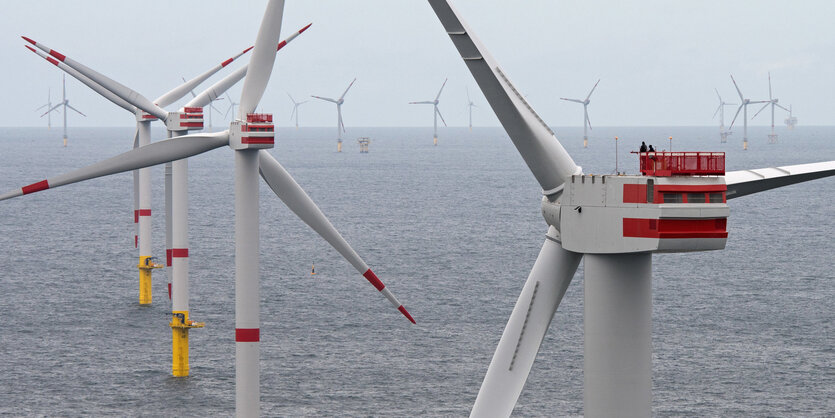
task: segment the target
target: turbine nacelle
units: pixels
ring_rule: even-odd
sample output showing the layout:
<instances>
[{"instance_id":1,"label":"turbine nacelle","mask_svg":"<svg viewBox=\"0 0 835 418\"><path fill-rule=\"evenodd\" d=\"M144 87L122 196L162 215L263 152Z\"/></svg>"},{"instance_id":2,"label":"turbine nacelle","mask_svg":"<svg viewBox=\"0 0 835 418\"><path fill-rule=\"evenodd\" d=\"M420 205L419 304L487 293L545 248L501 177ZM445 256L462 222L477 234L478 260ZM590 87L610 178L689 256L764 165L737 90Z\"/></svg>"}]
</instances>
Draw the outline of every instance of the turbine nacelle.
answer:
<instances>
[{"instance_id":1,"label":"turbine nacelle","mask_svg":"<svg viewBox=\"0 0 835 418\"><path fill-rule=\"evenodd\" d=\"M203 129L203 107L185 107L177 112L170 112L167 120L166 121L166 128L170 131L180 131L199 130Z\"/></svg>"},{"instance_id":2,"label":"turbine nacelle","mask_svg":"<svg viewBox=\"0 0 835 418\"><path fill-rule=\"evenodd\" d=\"M231 123L229 131L229 147L235 150L254 149L268 149L274 147L274 131L273 118L271 114L255 113L250 113L246 115L246 121L236 120Z\"/></svg>"}]
</instances>

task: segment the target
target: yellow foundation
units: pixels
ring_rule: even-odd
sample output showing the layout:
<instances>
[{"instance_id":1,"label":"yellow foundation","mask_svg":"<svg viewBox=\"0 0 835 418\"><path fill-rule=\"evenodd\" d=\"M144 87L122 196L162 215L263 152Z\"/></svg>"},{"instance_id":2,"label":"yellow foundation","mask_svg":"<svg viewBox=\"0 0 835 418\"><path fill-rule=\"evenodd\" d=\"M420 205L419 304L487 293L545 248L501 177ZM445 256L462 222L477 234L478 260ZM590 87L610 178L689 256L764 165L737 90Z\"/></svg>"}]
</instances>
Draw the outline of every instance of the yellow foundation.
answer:
<instances>
[{"instance_id":1,"label":"yellow foundation","mask_svg":"<svg viewBox=\"0 0 835 418\"><path fill-rule=\"evenodd\" d=\"M160 268L163 266L153 262L151 256L140 256L138 265L140 282L139 287L139 302L141 305L152 304L152 270L156 268Z\"/></svg>"},{"instance_id":2,"label":"yellow foundation","mask_svg":"<svg viewBox=\"0 0 835 418\"><path fill-rule=\"evenodd\" d=\"M63 139L63 146L66 147L67 147L67 145L68 141L66 137L64 138Z\"/></svg>"},{"instance_id":3,"label":"yellow foundation","mask_svg":"<svg viewBox=\"0 0 835 418\"><path fill-rule=\"evenodd\" d=\"M584 140L583 144L584 148L587 148L588 144L588 142L587 138L584 138Z\"/></svg>"},{"instance_id":4,"label":"yellow foundation","mask_svg":"<svg viewBox=\"0 0 835 418\"><path fill-rule=\"evenodd\" d=\"M170 325L172 329L172 373L174 377L187 377L189 374L189 329L194 328L201 328L205 326L205 323L192 321L188 319L188 311L173 311Z\"/></svg>"},{"instance_id":5,"label":"yellow foundation","mask_svg":"<svg viewBox=\"0 0 835 418\"><path fill-rule=\"evenodd\" d=\"M746 150L748 149L748 142L746 139L743 143L743 149Z\"/></svg>"},{"instance_id":6,"label":"yellow foundation","mask_svg":"<svg viewBox=\"0 0 835 418\"><path fill-rule=\"evenodd\" d=\"M437 146L438 142L438 138L436 137L434 137L434 145Z\"/></svg>"},{"instance_id":7,"label":"yellow foundation","mask_svg":"<svg viewBox=\"0 0 835 418\"><path fill-rule=\"evenodd\" d=\"M342 143L340 140L337 144L337 152L341 152L342 150Z\"/></svg>"}]
</instances>

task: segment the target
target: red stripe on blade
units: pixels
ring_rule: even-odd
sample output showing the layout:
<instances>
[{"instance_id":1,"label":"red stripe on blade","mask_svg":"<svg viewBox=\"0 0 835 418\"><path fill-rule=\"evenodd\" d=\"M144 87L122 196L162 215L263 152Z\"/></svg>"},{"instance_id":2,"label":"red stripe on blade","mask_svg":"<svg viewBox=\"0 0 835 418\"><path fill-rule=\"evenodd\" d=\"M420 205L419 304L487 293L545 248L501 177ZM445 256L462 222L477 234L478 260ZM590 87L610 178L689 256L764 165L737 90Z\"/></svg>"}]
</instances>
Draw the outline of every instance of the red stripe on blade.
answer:
<instances>
[{"instance_id":1,"label":"red stripe on blade","mask_svg":"<svg viewBox=\"0 0 835 418\"><path fill-rule=\"evenodd\" d=\"M56 66L60 65L58 64L60 63L56 60L50 57L46 57L46 60Z\"/></svg>"},{"instance_id":2,"label":"red stripe on blade","mask_svg":"<svg viewBox=\"0 0 835 418\"><path fill-rule=\"evenodd\" d=\"M234 59L232 58L230 58L225 61L221 63L222 67L224 67L230 63L233 62Z\"/></svg>"},{"instance_id":3,"label":"red stripe on blade","mask_svg":"<svg viewBox=\"0 0 835 418\"><path fill-rule=\"evenodd\" d=\"M23 39L32 44L34 45L38 44L35 41L25 36L22 36Z\"/></svg>"},{"instance_id":4,"label":"red stripe on blade","mask_svg":"<svg viewBox=\"0 0 835 418\"><path fill-rule=\"evenodd\" d=\"M362 275L379 291L381 291L385 286L379 279L371 269L369 269Z\"/></svg>"},{"instance_id":5,"label":"red stripe on blade","mask_svg":"<svg viewBox=\"0 0 835 418\"><path fill-rule=\"evenodd\" d=\"M26 48L33 52L36 52L36 50L28 45L24 45Z\"/></svg>"},{"instance_id":6,"label":"red stripe on blade","mask_svg":"<svg viewBox=\"0 0 835 418\"><path fill-rule=\"evenodd\" d=\"M49 188L48 181L44 180L27 186L22 187L22 192L24 195L27 194L45 190Z\"/></svg>"},{"instance_id":7,"label":"red stripe on blade","mask_svg":"<svg viewBox=\"0 0 835 418\"><path fill-rule=\"evenodd\" d=\"M405 308L405 307L401 305L401 306L398 307L398 310L405 316L414 324L416 324L415 320L412 317Z\"/></svg>"},{"instance_id":8,"label":"red stripe on blade","mask_svg":"<svg viewBox=\"0 0 835 418\"><path fill-rule=\"evenodd\" d=\"M250 329L236 328L236 342L260 342L260 329L258 328Z\"/></svg>"},{"instance_id":9,"label":"red stripe on blade","mask_svg":"<svg viewBox=\"0 0 835 418\"><path fill-rule=\"evenodd\" d=\"M251 46L249 47L242 52L243 53L245 53L251 50L252 48L253 50L253 46Z\"/></svg>"},{"instance_id":10,"label":"red stripe on blade","mask_svg":"<svg viewBox=\"0 0 835 418\"><path fill-rule=\"evenodd\" d=\"M309 24L297 32L300 33L301 33L308 29L312 24L311 22L310 24Z\"/></svg>"},{"instance_id":11,"label":"red stripe on blade","mask_svg":"<svg viewBox=\"0 0 835 418\"><path fill-rule=\"evenodd\" d=\"M64 61L66 57L62 54L56 51L52 50L50 50L49 55L53 56L54 57L63 62Z\"/></svg>"},{"instance_id":12,"label":"red stripe on blade","mask_svg":"<svg viewBox=\"0 0 835 418\"><path fill-rule=\"evenodd\" d=\"M168 267L172 266L172 249L166 249L166 264Z\"/></svg>"},{"instance_id":13,"label":"red stripe on blade","mask_svg":"<svg viewBox=\"0 0 835 418\"><path fill-rule=\"evenodd\" d=\"M188 256L188 249L186 248L176 248L171 250L172 257L183 258L187 258Z\"/></svg>"},{"instance_id":14,"label":"red stripe on blade","mask_svg":"<svg viewBox=\"0 0 835 418\"><path fill-rule=\"evenodd\" d=\"M283 40L278 44L277 49L278 50L282 49L287 43L287 42Z\"/></svg>"}]
</instances>

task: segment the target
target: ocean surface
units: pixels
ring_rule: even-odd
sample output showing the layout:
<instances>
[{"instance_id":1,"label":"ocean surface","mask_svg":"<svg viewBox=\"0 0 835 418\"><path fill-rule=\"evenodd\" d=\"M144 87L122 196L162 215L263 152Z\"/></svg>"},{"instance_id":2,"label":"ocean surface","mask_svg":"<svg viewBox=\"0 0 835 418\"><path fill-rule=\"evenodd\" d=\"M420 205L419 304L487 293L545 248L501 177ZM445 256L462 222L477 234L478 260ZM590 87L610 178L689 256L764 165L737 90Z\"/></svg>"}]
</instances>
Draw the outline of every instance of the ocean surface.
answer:
<instances>
[{"instance_id":1,"label":"ocean surface","mask_svg":"<svg viewBox=\"0 0 835 418\"><path fill-rule=\"evenodd\" d=\"M467 416L508 317L548 230L540 212L540 189L502 128L443 128L435 148L430 128L350 128L342 153L337 153L333 128L279 128L274 154L418 321L413 326L328 245L296 217L263 185L261 189L261 409L264 416ZM171 336L165 272L154 272L154 305L139 307L130 172L0 202L0 416L229 416L234 414L234 290L233 155L227 147L190 159L190 317L208 325L191 333L191 376L171 378ZM653 256L653 414L659 416L835 416L835 179L829 178L730 200L729 238L724 251ZM582 149L581 128L555 128L565 147L586 173L607 174L615 171L615 135L619 136L619 171L637 172L637 161L630 153L644 140L658 148L680 150L726 151L728 170L835 160L835 127L798 127L792 131L779 127L780 143L767 145L767 127L750 128L750 149L742 152L740 132L721 145L716 127L595 128L588 149ZM518 416L574 416L583 414L583 280L582 263L553 321L514 413ZM61 147L61 129L0 128L0 193L127 151L132 146L133 128L71 128L68 148ZM164 260L163 169L153 168L153 253ZM371 136L370 153L360 155L356 137ZM315 261L317 276L308 274Z\"/></svg>"}]
</instances>

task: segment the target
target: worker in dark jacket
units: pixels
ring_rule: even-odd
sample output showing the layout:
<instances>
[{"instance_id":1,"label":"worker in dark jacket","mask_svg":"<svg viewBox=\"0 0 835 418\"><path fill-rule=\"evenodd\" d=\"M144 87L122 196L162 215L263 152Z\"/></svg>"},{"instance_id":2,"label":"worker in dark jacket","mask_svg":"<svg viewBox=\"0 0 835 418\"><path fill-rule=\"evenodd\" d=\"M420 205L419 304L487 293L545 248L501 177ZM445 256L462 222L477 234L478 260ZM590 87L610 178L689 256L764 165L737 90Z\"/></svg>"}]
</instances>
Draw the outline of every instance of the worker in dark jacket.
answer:
<instances>
[{"instance_id":1,"label":"worker in dark jacket","mask_svg":"<svg viewBox=\"0 0 835 418\"><path fill-rule=\"evenodd\" d=\"M647 145L646 145L644 141L642 141L639 152L642 153L644 153L648 151Z\"/></svg>"},{"instance_id":2,"label":"worker in dark jacket","mask_svg":"<svg viewBox=\"0 0 835 418\"><path fill-rule=\"evenodd\" d=\"M648 153L649 152L656 152L653 146L654 145L649 145Z\"/></svg>"}]
</instances>

